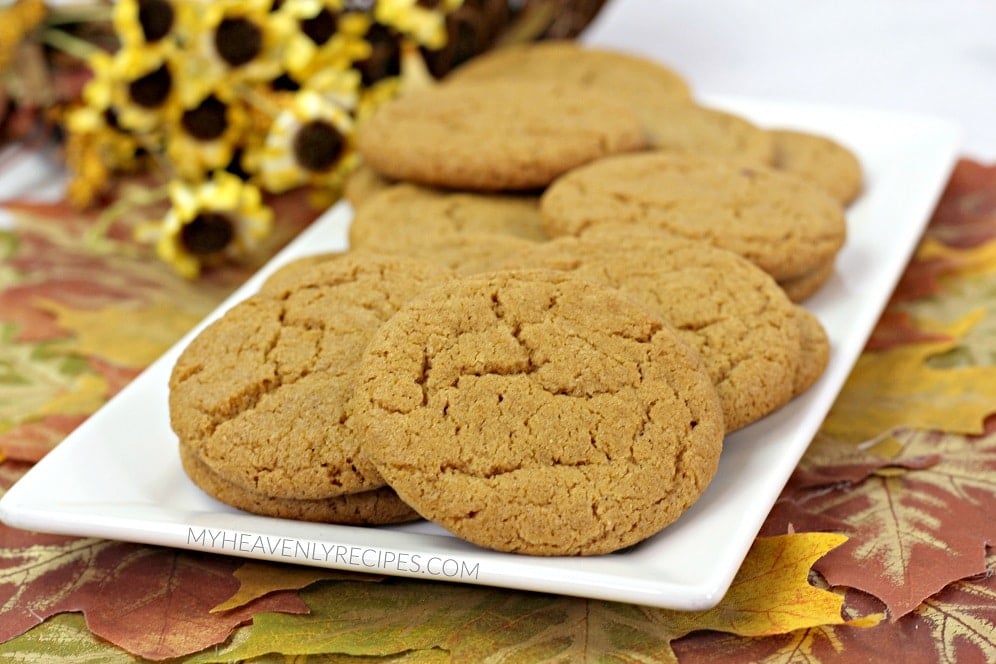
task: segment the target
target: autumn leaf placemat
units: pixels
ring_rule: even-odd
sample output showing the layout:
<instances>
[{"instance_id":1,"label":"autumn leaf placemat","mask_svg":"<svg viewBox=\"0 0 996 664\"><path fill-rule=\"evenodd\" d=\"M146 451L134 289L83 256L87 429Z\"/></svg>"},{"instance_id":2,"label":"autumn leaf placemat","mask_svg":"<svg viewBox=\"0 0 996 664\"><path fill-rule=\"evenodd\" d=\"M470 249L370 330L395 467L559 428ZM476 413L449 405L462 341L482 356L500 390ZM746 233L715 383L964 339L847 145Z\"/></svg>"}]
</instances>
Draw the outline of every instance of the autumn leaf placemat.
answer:
<instances>
[{"instance_id":1,"label":"autumn leaf placemat","mask_svg":"<svg viewBox=\"0 0 996 664\"><path fill-rule=\"evenodd\" d=\"M768 519L726 597L714 610L683 612L543 594L301 568L135 544L31 533L0 526L0 657L28 661L119 661L183 659L187 661L271 661L275 654L319 661L481 661L488 657L528 661L878 661L905 653L907 662L986 662L996 657L996 582L992 573L996 487L996 228L996 168L962 160L958 165L923 241L862 357L820 432ZM131 247L127 235L112 228L100 239L87 236L93 220L57 205L19 208L17 231L0 233L0 451L0 484L7 489L36 461L244 280L252 268L225 268L188 283ZM288 236L311 220L298 200L296 222L287 222Z\"/></svg>"}]
</instances>

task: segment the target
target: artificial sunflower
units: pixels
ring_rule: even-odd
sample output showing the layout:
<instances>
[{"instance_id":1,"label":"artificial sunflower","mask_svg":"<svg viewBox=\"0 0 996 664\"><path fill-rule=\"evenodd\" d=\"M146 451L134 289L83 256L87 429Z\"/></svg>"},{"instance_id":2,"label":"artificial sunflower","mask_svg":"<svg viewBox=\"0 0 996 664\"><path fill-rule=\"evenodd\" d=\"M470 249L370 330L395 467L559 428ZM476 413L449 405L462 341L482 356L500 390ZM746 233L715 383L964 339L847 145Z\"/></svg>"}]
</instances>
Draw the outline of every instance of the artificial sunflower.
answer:
<instances>
[{"instance_id":1,"label":"artificial sunflower","mask_svg":"<svg viewBox=\"0 0 996 664\"><path fill-rule=\"evenodd\" d=\"M374 16L379 23L393 28L403 35L411 39L421 46L431 49L438 49L446 45L447 37L446 15L453 12L463 4L463 0L378 0L374 10Z\"/></svg>"},{"instance_id":2,"label":"artificial sunflower","mask_svg":"<svg viewBox=\"0 0 996 664\"><path fill-rule=\"evenodd\" d=\"M248 257L272 230L272 211L263 204L261 193L258 188L229 173L217 171L211 179L196 185L191 185L175 180L169 184L170 209L160 223L142 224L135 229L138 240L154 242L158 256L186 278L197 278L203 267L229 260L239 260Z\"/></svg>"},{"instance_id":3,"label":"artificial sunflower","mask_svg":"<svg viewBox=\"0 0 996 664\"><path fill-rule=\"evenodd\" d=\"M211 171L224 168L231 163L250 123L249 110L225 87L209 93L195 103L177 108L166 127L165 153L176 174L190 181L202 179Z\"/></svg>"},{"instance_id":4,"label":"artificial sunflower","mask_svg":"<svg viewBox=\"0 0 996 664\"><path fill-rule=\"evenodd\" d=\"M298 80L303 80L328 69L343 70L348 68L355 62L370 57L371 46L364 38L372 22L372 17L366 12L344 11L342 0L285 0L278 10L291 16L298 28L286 44L285 61L288 74Z\"/></svg>"},{"instance_id":5,"label":"artificial sunflower","mask_svg":"<svg viewBox=\"0 0 996 664\"><path fill-rule=\"evenodd\" d=\"M73 176L68 183L67 194L70 201L79 208L87 208L111 188L112 179L115 174L138 171L144 164L147 154L136 135L121 128L112 109L102 111L86 105L80 105L67 110L63 120L66 129L65 160Z\"/></svg>"},{"instance_id":6,"label":"artificial sunflower","mask_svg":"<svg viewBox=\"0 0 996 664\"><path fill-rule=\"evenodd\" d=\"M186 0L118 0L114 5L112 17L114 29L123 48L131 48L144 47L163 50L179 48L188 40L196 29L194 8L195 4Z\"/></svg>"},{"instance_id":7,"label":"artificial sunflower","mask_svg":"<svg viewBox=\"0 0 996 664\"><path fill-rule=\"evenodd\" d=\"M184 102L192 103L203 98L211 91L227 86L235 90L242 84L265 83L278 77L285 72L284 55L286 45L296 29L293 19L286 11L271 11L273 0L217 0L201 5L202 13L197 35L190 45L184 58L184 77L191 85L184 92Z\"/></svg>"},{"instance_id":8,"label":"artificial sunflower","mask_svg":"<svg viewBox=\"0 0 996 664\"><path fill-rule=\"evenodd\" d=\"M125 130L152 135L170 115L178 102L177 65L173 57L143 48L121 49L112 55L101 52L94 54L89 61L93 76L84 88L82 96L87 105L101 112L113 112L118 124Z\"/></svg>"},{"instance_id":9,"label":"artificial sunflower","mask_svg":"<svg viewBox=\"0 0 996 664\"><path fill-rule=\"evenodd\" d=\"M348 109L333 101L330 97L311 90L302 90L295 96L293 105L275 118L262 148L255 154L251 166L261 184L269 192L280 193L299 186L310 185L326 189L338 190L347 175L357 166L359 158L353 146L354 120Z\"/></svg>"}]
</instances>

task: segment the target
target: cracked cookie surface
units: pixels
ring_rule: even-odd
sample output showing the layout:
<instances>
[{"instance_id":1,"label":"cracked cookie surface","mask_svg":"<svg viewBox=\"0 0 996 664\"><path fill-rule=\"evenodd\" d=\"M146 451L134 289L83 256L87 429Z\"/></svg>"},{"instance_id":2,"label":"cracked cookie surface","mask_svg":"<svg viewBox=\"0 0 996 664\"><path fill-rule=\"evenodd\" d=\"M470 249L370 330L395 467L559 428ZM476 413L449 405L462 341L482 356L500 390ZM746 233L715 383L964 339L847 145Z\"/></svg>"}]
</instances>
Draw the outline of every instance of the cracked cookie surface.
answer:
<instances>
[{"instance_id":1,"label":"cracked cookie surface","mask_svg":"<svg viewBox=\"0 0 996 664\"><path fill-rule=\"evenodd\" d=\"M723 404L727 431L732 431L763 417L788 402L794 395L795 377L800 364L800 328L796 318L796 308L768 274L742 257L724 250L649 229L598 228L577 238L563 237L536 246L510 262L508 267L564 270L578 277L612 286L659 314L701 356Z\"/></svg>"},{"instance_id":2,"label":"cracked cookie surface","mask_svg":"<svg viewBox=\"0 0 996 664\"><path fill-rule=\"evenodd\" d=\"M528 270L489 273L447 282L412 300L379 329L365 351L353 399L364 453L408 505L465 540L496 550L538 555L581 555L606 553L637 543L669 525L700 497L716 471L724 433L722 410L714 388L698 356L655 314L609 287L580 280L559 271Z\"/></svg>"},{"instance_id":3,"label":"cracked cookie surface","mask_svg":"<svg viewBox=\"0 0 996 664\"><path fill-rule=\"evenodd\" d=\"M235 306L196 336L180 356L170 377L170 421L182 445L223 480L248 491L278 499L317 500L382 487L384 482L375 469L361 458L346 410L359 357L374 330L408 300L425 288L453 276L446 270L412 259L368 255L339 257L301 269L296 278L276 280Z\"/></svg>"},{"instance_id":4,"label":"cracked cookie surface","mask_svg":"<svg viewBox=\"0 0 996 664\"><path fill-rule=\"evenodd\" d=\"M657 152L612 156L574 170L554 182L541 197L541 216L549 236L577 235L589 228L607 224L644 225L724 248L747 258L779 280L795 277L832 260L845 241L846 222L842 206L822 190L799 177L767 167L698 155Z\"/></svg>"},{"instance_id":5,"label":"cracked cookie surface","mask_svg":"<svg viewBox=\"0 0 996 664\"><path fill-rule=\"evenodd\" d=\"M556 177L570 169L610 154L642 149L647 140L640 120L625 106L607 98L579 90L564 95L564 90L544 82L516 81L496 81L455 86L439 85L403 95L383 105L357 129L357 147L365 162L384 177L438 187L479 191L528 190L545 187Z\"/></svg>"}]
</instances>

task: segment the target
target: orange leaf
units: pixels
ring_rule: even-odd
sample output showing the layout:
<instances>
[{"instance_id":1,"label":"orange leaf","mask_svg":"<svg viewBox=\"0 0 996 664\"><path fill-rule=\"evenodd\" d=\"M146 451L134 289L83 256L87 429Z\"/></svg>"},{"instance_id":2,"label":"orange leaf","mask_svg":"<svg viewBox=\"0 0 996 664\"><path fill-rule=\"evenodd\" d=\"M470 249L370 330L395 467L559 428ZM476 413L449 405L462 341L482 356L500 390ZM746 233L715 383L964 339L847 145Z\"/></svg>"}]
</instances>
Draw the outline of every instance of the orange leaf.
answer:
<instances>
[{"instance_id":1,"label":"orange leaf","mask_svg":"<svg viewBox=\"0 0 996 664\"><path fill-rule=\"evenodd\" d=\"M929 359L952 349L965 332L981 318L982 312L977 312L941 331L954 340L897 347L885 351L864 353L859 359L824 423L821 430L830 437L855 443L870 440L899 426L975 434L981 433L986 416L996 411L996 366L936 368L929 364Z\"/></svg>"},{"instance_id":2,"label":"orange leaf","mask_svg":"<svg viewBox=\"0 0 996 664\"><path fill-rule=\"evenodd\" d=\"M280 590L299 590L321 580L340 580L375 581L383 578L373 575L344 572L319 568L250 561L241 566L233 574L241 582L236 593L211 609L211 613L227 611L244 605L259 598Z\"/></svg>"}]
</instances>

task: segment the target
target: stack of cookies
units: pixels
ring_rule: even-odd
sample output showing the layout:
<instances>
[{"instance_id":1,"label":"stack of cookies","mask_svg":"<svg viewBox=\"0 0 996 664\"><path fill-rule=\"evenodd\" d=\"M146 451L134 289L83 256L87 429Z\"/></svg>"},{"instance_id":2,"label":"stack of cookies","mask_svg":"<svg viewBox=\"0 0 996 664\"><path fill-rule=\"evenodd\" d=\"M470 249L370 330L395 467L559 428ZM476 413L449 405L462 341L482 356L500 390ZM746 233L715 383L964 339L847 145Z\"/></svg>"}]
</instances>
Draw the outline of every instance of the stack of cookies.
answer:
<instances>
[{"instance_id":1,"label":"stack of cookies","mask_svg":"<svg viewBox=\"0 0 996 664\"><path fill-rule=\"evenodd\" d=\"M184 468L197 485L223 502L259 514L346 524L383 524L426 518L470 542L495 550L535 555L595 555L626 548L663 530L698 500L715 474L725 435L781 408L816 382L828 362L829 342L820 321L798 304L827 280L845 237L844 209L861 191L861 169L851 152L829 139L797 131L760 129L745 119L697 104L680 75L647 60L567 43L544 43L489 53L458 70L445 82L388 103L362 126L357 141L365 162L346 190L355 210L348 252L303 258L274 273L259 290L199 334L178 359L170 379L170 412Z\"/></svg>"}]
</instances>

